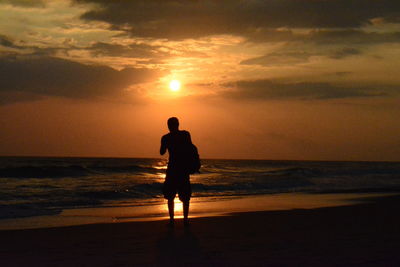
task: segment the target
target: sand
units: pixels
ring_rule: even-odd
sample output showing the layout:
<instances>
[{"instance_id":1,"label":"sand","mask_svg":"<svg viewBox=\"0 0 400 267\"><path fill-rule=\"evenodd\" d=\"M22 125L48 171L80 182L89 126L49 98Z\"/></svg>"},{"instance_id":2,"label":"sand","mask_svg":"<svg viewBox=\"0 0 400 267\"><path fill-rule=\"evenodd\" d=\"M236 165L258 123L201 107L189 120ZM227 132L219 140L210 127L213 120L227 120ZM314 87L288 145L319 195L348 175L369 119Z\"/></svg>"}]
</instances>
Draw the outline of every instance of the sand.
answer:
<instances>
[{"instance_id":1,"label":"sand","mask_svg":"<svg viewBox=\"0 0 400 267\"><path fill-rule=\"evenodd\" d=\"M192 218L190 228L183 228L182 221L178 220L174 229L167 228L166 221L156 221L98 224L40 229L0 231L1 238L0 253L0 266L169 266L400 266L400 218L399 212L400 195L369 199L359 204L347 206L279 211L244 212L223 216Z\"/></svg>"}]
</instances>

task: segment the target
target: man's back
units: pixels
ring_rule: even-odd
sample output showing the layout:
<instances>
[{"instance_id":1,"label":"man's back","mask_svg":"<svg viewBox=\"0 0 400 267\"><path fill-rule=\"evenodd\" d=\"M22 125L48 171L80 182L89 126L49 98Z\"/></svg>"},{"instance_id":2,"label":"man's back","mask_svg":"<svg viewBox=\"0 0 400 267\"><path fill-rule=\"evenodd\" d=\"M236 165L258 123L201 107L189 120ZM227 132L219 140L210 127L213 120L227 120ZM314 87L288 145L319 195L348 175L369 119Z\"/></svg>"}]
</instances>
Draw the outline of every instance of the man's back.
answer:
<instances>
[{"instance_id":1,"label":"man's back","mask_svg":"<svg viewBox=\"0 0 400 267\"><path fill-rule=\"evenodd\" d=\"M189 146L192 142L191 141L190 133L187 131L181 130L183 131L177 130L179 131L174 131L167 134L162 137L161 142L161 150L168 150L169 154L169 166L173 165L178 167L182 167L182 164L185 164L185 160L187 156L187 151Z\"/></svg>"}]
</instances>

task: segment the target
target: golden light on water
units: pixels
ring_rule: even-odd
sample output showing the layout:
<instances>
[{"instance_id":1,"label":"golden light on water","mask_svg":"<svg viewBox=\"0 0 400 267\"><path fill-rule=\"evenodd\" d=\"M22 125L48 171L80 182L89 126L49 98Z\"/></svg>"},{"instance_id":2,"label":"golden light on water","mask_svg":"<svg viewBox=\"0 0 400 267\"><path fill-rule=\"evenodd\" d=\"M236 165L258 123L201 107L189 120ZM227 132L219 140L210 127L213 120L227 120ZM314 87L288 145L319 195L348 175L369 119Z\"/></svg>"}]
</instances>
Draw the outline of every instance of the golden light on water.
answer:
<instances>
[{"instance_id":1,"label":"golden light on water","mask_svg":"<svg viewBox=\"0 0 400 267\"><path fill-rule=\"evenodd\" d=\"M171 82L170 80L169 87L171 91L176 92L180 90L181 86L181 84L179 80L172 80Z\"/></svg>"},{"instance_id":2,"label":"golden light on water","mask_svg":"<svg viewBox=\"0 0 400 267\"><path fill-rule=\"evenodd\" d=\"M183 218L183 205L181 201L180 201L178 197L177 196L174 200L174 201L175 218Z\"/></svg>"}]
</instances>

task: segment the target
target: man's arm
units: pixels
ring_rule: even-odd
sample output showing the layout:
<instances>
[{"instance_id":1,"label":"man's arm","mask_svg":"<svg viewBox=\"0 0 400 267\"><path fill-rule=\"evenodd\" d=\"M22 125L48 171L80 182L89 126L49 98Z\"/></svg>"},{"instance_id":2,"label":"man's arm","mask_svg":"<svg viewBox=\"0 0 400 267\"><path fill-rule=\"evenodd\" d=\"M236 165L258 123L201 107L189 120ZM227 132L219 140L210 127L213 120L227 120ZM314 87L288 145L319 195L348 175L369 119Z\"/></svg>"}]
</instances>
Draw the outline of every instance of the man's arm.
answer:
<instances>
[{"instance_id":1,"label":"man's arm","mask_svg":"<svg viewBox=\"0 0 400 267\"><path fill-rule=\"evenodd\" d=\"M189 143L192 143L191 136L189 132L187 130L186 132L186 136Z\"/></svg>"},{"instance_id":2,"label":"man's arm","mask_svg":"<svg viewBox=\"0 0 400 267\"><path fill-rule=\"evenodd\" d=\"M163 155L165 154L167 149L166 144L165 136L164 135L161 139L160 154Z\"/></svg>"}]
</instances>

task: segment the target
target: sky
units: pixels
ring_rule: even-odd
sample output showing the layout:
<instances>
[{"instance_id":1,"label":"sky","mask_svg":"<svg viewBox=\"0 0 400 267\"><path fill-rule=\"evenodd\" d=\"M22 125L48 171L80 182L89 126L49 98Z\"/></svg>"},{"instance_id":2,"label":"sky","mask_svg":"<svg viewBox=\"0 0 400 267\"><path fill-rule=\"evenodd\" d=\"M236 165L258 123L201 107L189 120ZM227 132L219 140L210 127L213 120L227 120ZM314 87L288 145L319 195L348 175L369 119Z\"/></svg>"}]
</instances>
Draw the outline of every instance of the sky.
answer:
<instances>
[{"instance_id":1,"label":"sky","mask_svg":"<svg viewBox=\"0 0 400 267\"><path fill-rule=\"evenodd\" d=\"M396 0L140 0L133 1L85 0L0 0L0 155L8 156L158 157L161 136L167 132L166 121L171 115L180 118L180 128L190 132L202 158L297 160L367 160L400 161L400 2ZM182 83L179 91L170 91L169 84L172 79Z\"/></svg>"}]
</instances>

